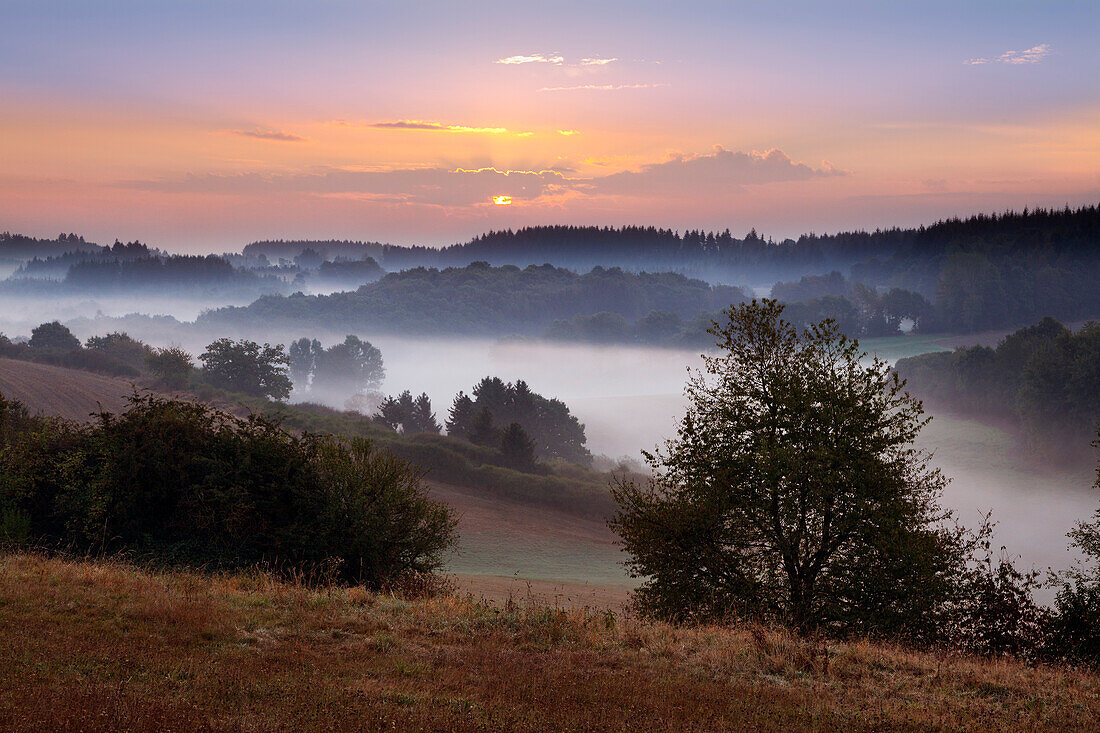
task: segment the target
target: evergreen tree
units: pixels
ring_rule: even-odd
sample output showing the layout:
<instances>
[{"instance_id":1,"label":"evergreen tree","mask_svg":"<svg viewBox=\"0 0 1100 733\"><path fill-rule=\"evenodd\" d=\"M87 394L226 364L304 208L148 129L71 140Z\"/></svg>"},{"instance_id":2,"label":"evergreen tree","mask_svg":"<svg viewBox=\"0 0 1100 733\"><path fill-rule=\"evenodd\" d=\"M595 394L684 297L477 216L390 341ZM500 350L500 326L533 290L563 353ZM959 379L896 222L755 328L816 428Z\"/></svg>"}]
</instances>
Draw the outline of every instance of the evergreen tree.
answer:
<instances>
[{"instance_id":1,"label":"evergreen tree","mask_svg":"<svg viewBox=\"0 0 1100 733\"><path fill-rule=\"evenodd\" d=\"M474 401L461 390L456 396L450 409L446 424L447 434L454 437L468 438L477 414Z\"/></svg>"},{"instance_id":2,"label":"evergreen tree","mask_svg":"<svg viewBox=\"0 0 1100 733\"><path fill-rule=\"evenodd\" d=\"M535 466L535 458L534 443L528 436L519 423L513 422L501 434L500 450L507 465L514 469L522 471L529 471Z\"/></svg>"},{"instance_id":3,"label":"evergreen tree","mask_svg":"<svg viewBox=\"0 0 1100 733\"><path fill-rule=\"evenodd\" d=\"M495 446L499 444L500 434L493 424L493 417L488 407L482 407L473 422L468 438L473 443L477 445L488 446Z\"/></svg>"}]
</instances>

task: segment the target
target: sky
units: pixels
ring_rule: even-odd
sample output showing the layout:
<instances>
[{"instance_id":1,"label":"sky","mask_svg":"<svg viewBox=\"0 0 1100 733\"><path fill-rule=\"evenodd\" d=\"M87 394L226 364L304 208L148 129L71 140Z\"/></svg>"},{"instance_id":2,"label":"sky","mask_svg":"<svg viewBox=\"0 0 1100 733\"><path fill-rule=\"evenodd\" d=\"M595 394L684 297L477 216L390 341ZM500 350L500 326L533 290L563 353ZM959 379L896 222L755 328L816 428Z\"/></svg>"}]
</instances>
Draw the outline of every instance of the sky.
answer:
<instances>
[{"instance_id":1,"label":"sky","mask_svg":"<svg viewBox=\"0 0 1100 733\"><path fill-rule=\"evenodd\" d=\"M1100 3L1092 2L553 2L206 2L0 1L0 229L40 236L75 231L94 241L134 240L179 251L229 251L264 238L341 238L432 245L456 243L487 230L538 224L652 225L678 229L757 231L776 237L920 223L973 212L1100 202Z\"/></svg>"}]
</instances>

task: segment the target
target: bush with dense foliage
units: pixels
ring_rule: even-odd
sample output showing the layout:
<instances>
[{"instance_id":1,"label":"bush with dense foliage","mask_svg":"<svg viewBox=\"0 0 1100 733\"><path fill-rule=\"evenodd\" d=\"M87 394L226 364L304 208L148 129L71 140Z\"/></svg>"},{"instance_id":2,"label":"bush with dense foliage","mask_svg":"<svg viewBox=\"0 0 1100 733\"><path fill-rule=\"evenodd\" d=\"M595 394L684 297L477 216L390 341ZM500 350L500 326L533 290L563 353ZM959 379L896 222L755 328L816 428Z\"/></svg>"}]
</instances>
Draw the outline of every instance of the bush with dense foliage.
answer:
<instances>
[{"instance_id":1,"label":"bush with dense foliage","mask_svg":"<svg viewBox=\"0 0 1100 733\"><path fill-rule=\"evenodd\" d=\"M312 577L379 585L404 573L436 571L453 540L454 521L445 505L428 500L420 484L420 472L401 459L376 449L367 439L348 442L309 433L291 434L266 417L239 419L201 404L134 394L125 413L99 415L92 425L29 417L19 404L0 399L0 509L7 534L21 528L24 542L96 553L129 552L148 559L215 567L237 567L261 564Z\"/></svg>"},{"instance_id":2,"label":"bush with dense foliage","mask_svg":"<svg viewBox=\"0 0 1100 733\"><path fill-rule=\"evenodd\" d=\"M1069 535L1073 545L1084 557L1084 562L1063 573L1055 574L1052 580L1059 589L1056 604L1057 614L1054 620L1051 643L1056 657L1100 669L1100 508L1094 514L1091 522L1081 521ZM1100 465L1098 463L1094 488L1100 491ZM1098 424L1094 448L1100 448L1100 424Z\"/></svg>"},{"instance_id":3,"label":"bush with dense foliage","mask_svg":"<svg viewBox=\"0 0 1100 733\"><path fill-rule=\"evenodd\" d=\"M31 349L38 350L52 350L60 352L77 350L81 348L81 343L66 326L55 320L51 322L41 324L33 329L28 344Z\"/></svg>"}]
</instances>

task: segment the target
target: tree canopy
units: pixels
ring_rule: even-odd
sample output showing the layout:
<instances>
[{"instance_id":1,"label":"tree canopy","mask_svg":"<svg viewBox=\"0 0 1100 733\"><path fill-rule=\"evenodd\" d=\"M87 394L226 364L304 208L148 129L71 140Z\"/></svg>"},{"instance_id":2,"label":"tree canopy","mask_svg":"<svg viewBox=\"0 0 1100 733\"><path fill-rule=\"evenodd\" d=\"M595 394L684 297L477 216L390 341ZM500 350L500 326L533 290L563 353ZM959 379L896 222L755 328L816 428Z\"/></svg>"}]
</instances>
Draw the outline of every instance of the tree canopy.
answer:
<instances>
[{"instance_id":1,"label":"tree canopy","mask_svg":"<svg viewBox=\"0 0 1100 733\"><path fill-rule=\"evenodd\" d=\"M472 389L472 398L461 392L456 396L446 423L449 435L466 439L478 444L499 447L505 430L513 423L518 424L533 443L536 457L543 460L561 459L568 462L586 465L591 461L591 455L585 446L586 440L583 426L561 400L546 398L532 391L524 380L508 383L497 377L486 377Z\"/></svg>"},{"instance_id":2,"label":"tree canopy","mask_svg":"<svg viewBox=\"0 0 1100 733\"><path fill-rule=\"evenodd\" d=\"M679 620L761 616L780 620L803 630L822 628L860 633L902 633L919 638L951 592L949 579L962 563L963 549L956 535L944 528L938 498L946 481L911 444L925 422L921 405L904 391L904 385L883 361L871 360L828 319L801 332L782 318L783 306L773 300L732 306L712 329L721 352L704 358L705 370L692 376L685 390L689 405L676 436L659 454L646 454L656 476L648 485L620 479L612 490L620 508L610 524L623 540L633 574L646 579L638 592L639 605L650 613Z\"/></svg>"},{"instance_id":3,"label":"tree canopy","mask_svg":"<svg viewBox=\"0 0 1100 733\"><path fill-rule=\"evenodd\" d=\"M208 345L205 352L198 357L203 364L202 372L205 380L214 386L259 397L268 396L278 399L285 399L289 396L292 384L287 374L289 362L281 344L275 346L265 343L262 347L255 342L247 340L234 341L223 337Z\"/></svg>"}]
</instances>

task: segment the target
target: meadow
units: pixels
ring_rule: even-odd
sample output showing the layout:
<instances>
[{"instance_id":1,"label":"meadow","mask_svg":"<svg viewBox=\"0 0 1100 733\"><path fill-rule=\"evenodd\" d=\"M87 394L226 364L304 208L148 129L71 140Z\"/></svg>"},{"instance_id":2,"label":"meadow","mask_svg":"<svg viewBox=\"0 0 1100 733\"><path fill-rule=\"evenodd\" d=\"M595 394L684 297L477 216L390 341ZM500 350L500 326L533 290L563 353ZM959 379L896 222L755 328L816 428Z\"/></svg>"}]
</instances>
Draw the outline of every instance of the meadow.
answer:
<instances>
[{"instance_id":1,"label":"meadow","mask_svg":"<svg viewBox=\"0 0 1100 733\"><path fill-rule=\"evenodd\" d=\"M450 592L427 596L367 592L361 588L310 588L260 574L226 575L143 571L115 561L48 559L31 554L0 555L0 639L7 659L0 667L0 728L96 731L443 730L465 731L914 730L1093 730L1100 713L1100 676L1062 668L1031 667L1006 659L984 660L951 653L918 652L861 639L846 641L798 638L785 631L753 626L677 628L598 610L556 607L520 596L495 605Z\"/></svg>"}]
</instances>

